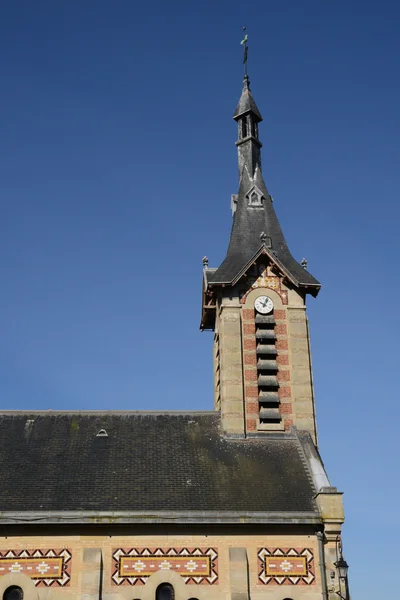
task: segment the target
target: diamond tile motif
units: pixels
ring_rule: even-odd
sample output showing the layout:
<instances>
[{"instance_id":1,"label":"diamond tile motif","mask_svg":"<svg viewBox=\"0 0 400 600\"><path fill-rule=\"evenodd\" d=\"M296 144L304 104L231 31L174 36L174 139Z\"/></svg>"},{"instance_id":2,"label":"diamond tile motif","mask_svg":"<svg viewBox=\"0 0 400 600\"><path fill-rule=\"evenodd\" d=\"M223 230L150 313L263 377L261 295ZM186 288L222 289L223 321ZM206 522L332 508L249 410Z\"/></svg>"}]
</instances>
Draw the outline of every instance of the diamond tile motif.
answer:
<instances>
[{"instance_id":1,"label":"diamond tile motif","mask_svg":"<svg viewBox=\"0 0 400 600\"><path fill-rule=\"evenodd\" d=\"M259 582L266 584L310 585L315 582L314 565L314 558L312 550L301 548L262 548L258 550L259 568Z\"/></svg>"},{"instance_id":2,"label":"diamond tile motif","mask_svg":"<svg viewBox=\"0 0 400 600\"><path fill-rule=\"evenodd\" d=\"M72 555L68 549L32 550L8 550L0 551L0 577L9 573L21 573L26 575L34 581L35 586L44 586L49 587L55 585L65 587L69 585L70 581L70 566Z\"/></svg>"},{"instance_id":3,"label":"diamond tile motif","mask_svg":"<svg viewBox=\"0 0 400 600\"><path fill-rule=\"evenodd\" d=\"M133 548L126 550L121 548L113 550L113 559L114 563L112 581L114 585L144 585L148 577L159 570L171 570L181 575L186 584L215 584L218 580L218 555L216 549L212 548Z\"/></svg>"}]
</instances>

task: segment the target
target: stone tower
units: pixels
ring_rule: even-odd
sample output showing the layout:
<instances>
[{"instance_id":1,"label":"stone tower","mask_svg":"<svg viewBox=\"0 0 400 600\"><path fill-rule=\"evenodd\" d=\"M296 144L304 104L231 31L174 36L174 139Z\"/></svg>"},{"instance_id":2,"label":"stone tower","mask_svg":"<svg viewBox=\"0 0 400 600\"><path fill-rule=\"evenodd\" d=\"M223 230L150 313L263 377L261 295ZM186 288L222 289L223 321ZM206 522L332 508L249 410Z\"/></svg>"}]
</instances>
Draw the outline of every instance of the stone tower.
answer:
<instances>
[{"instance_id":1,"label":"stone tower","mask_svg":"<svg viewBox=\"0 0 400 600\"><path fill-rule=\"evenodd\" d=\"M222 435L229 439L252 440L267 444L269 440L281 440L293 435L301 444L314 484L315 500L323 525L316 533L320 554L320 568L323 599L350 598L347 578L339 577L342 555L341 528L344 518L341 493L330 484L318 451L318 446L308 321L306 313L306 294L316 297L322 285L306 270L307 262L304 258L300 263L293 257L288 247L262 174L261 149L258 126L263 119L251 93L249 79L246 72L240 99L233 116L238 125L238 151L239 185L238 193L232 195L231 206L233 222L226 256L219 268L209 268L208 259L204 257L201 330L214 330L214 410L220 413Z\"/></svg>"},{"instance_id":2,"label":"stone tower","mask_svg":"<svg viewBox=\"0 0 400 600\"><path fill-rule=\"evenodd\" d=\"M232 198L233 225L226 257L218 269L212 269L206 264L204 270L203 306L201 328L214 330L215 409L221 411L223 429L227 434L243 437L264 433L289 430L292 425L309 432L315 443L317 439L308 326L305 306L307 293L316 296L320 288L319 282L290 253L274 209L273 200L266 187L261 168L261 143L259 139L258 125L262 118L250 90L250 82L246 74L241 96L233 117L238 124L238 139L239 191Z\"/></svg>"}]
</instances>

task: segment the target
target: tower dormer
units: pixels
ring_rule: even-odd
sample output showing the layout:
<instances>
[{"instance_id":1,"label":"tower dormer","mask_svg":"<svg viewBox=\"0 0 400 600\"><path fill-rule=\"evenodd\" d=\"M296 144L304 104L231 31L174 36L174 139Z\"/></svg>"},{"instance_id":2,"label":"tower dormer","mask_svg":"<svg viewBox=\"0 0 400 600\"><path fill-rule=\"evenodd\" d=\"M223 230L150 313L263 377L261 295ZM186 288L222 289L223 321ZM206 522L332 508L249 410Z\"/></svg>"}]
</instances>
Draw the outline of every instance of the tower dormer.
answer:
<instances>
[{"instance_id":1,"label":"tower dormer","mask_svg":"<svg viewBox=\"0 0 400 600\"><path fill-rule=\"evenodd\" d=\"M227 434L235 436L257 436L286 431L293 425L300 429L309 431L316 441L316 430L308 326L305 308L306 294L316 296L320 288L319 282L292 256L285 239L261 171L261 142L259 138L259 123L263 120L250 90L249 77L245 74L241 96L233 117L238 124L238 151L239 185L238 193L232 196L233 223L226 257L218 268L210 268L205 260L203 276L203 304L201 328L214 330L215 409L221 412L222 427Z\"/></svg>"}]
</instances>

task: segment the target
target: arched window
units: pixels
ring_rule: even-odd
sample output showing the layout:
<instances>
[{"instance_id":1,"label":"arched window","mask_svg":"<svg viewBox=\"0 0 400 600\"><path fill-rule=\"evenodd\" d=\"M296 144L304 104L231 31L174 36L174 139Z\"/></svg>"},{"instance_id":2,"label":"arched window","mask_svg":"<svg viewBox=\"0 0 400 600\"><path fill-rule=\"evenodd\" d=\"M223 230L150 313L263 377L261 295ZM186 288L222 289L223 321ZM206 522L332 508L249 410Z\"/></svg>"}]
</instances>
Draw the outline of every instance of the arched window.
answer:
<instances>
[{"instance_id":1,"label":"arched window","mask_svg":"<svg viewBox=\"0 0 400 600\"><path fill-rule=\"evenodd\" d=\"M23 600L23 591L20 587L16 586L9 586L5 591L3 595L3 600Z\"/></svg>"},{"instance_id":2,"label":"arched window","mask_svg":"<svg viewBox=\"0 0 400 600\"><path fill-rule=\"evenodd\" d=\"M168 583L163 583L158 586L158 587L156 591L156 600L174 600L175 596L174 589L172 585Z\"/></svg>"},{"instance_id":3,"label":"arched window","mask_svg":"<svg viewBox=\"0 0 400 600\"><path fill-rule=\"evenodd\" d=\"M199 600L196 598L191 598L188 600Z\"/></svg>"}]
</instances>

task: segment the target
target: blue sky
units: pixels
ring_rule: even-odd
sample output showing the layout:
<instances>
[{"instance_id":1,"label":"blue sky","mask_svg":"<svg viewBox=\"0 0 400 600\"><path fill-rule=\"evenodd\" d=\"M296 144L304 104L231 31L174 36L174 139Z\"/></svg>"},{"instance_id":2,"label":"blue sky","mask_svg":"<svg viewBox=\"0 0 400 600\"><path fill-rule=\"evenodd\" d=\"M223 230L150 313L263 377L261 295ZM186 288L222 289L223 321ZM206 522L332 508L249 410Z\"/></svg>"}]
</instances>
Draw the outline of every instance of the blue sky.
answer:
<instances>
[{"instance_id":1,"label":"blue sky","mask_svg":"<svg viewBox=\"0 0 400 600\"><path fill-rule=\"evenodd\" d=\"M353 597L367 600L390 595L397 587L397 542L400 532L398 505L398 347L399 323L398 236L400 184L399 4L393 1L249 0L160 1L5 1L0 8L1 135L0 140L1 219L0 381L2 409L212 409L212 334L199 332L202 257L206 254L214 267L224 258L231 226L230 195L237 191L236 127L231 117L241 91L241 27L246 23L249 34L249 70L253 92L264 119L261 128L264 176L293 255L308 258L309 270L324 284L319 299L309 301L314 370L321 451L333 484L345 491L345 548Z\"/></svg>"}]
</instances>

